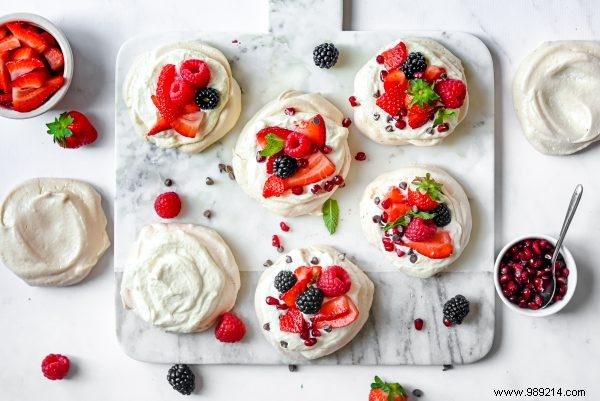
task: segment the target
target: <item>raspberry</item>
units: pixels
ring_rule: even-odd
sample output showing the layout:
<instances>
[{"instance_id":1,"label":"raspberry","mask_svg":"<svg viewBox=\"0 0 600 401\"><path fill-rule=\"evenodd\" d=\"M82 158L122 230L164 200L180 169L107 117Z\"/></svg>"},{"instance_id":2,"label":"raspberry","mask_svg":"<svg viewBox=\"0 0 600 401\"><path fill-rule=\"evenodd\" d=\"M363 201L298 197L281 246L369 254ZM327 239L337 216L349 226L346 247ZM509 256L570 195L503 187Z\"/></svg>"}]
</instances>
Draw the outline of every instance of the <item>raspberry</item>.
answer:
<instances>
[{"instance_id":1,"label":"raspberry","mask_svg":"<svg viewBox=\"0 0 600 401\"><path fill-rule=\"evenodd\" d=\"M58 354L48 354L43 360L41 365L42 371L45 377L51 380L60 380L64 378L68 373L70 365L69 359L65 356Z\"/></svg>"},{"instance_id":2,"label":"raspberry","mask_svg":"<svg viewBox=\"0 0 600 401\"><path fill-rule=\"evenodd\" d=\"M421 218L414 218L405 229L405 235L409 240L418 242L421 241L427 241L434 237L437 230L437 228L432 220L425 220Z\"/></svg>"},{"instance_id":3,"label":"raspberry","mask_svg":"<svg viewBox=\"0 0 600 401\"><path fill-rule=\"evenodd\" d=\"M215 335L218 340L222 342L228 343L232 343L237 342L242 340L246 332L246 329L243 321L233 314L228 312L222 315L219 320L215 329Z\"/></svg>"},{"instance_id":4,"label":"raspberry","mask_svg":"<svg viewBox=\"0 0 600 401\"><path fill-rule=\"evenodd\" d=\"M177 78L171 85L170 90L170 98L175 106L183 106L193 102L195 94L194 90L190 83L186 81L181 78Z\"/></svg>"},{"instance_id":5,"label":"raspberry","mask_svg":"<svg viewBox=\"0 0 600 401\"><path fill-rule=\"evenodd\" d=\"M329 267L322 272L317 282L317 286L322 290L324 295L328 297L334 297L342 295L348 292L351 286L351 279L345 269L340 266L335 265Z\"/></svg>"},{"instance_id":6,"label":"raspberry","mask_svg":"<svg viewBox=\"0 0 600 401\"><path fill-rule=\"evenodd\" d=\"M207 86L211 78L211 74L208 65L204 61L196 59L190 59L183 62L180 67L180 74L183 79L188 82L192 85L194 89L199 89Z\"/></svg>"},{"instance_id":7,"label":"raspberry","mask_svg":"<svg viewBox=\"0 0 600 401\"><path fill-rule=\"evenodd\" d=\"M157 197L154 206L156 212L160 217L165 218L173 218L177 216L180 212L181 208L181 202L180 198L177 193L173 192L169 192L161 194Z\"/></svg>"},{"instance_id":8,"label":"raspberry","mask_svg":"<svg viewBox=\"0 0 600 401\"><path fill-rule=\"evenodd\" d=\"M311 153L311 149L312 143L307 136L296 132L291 132L288 136L285 142L285 149L284 147L285 154L295 158L300 158L308 155Z\"/></svg>"},{"instance_id":9,"label":"raspberry","mask_svg":"<svg viewBox=\"0 0 600 401\"><path fill-rule=\"evenodd\" d=\"M466 86L463 81L456 79L447 79L437 82L434 88L436 93L440 96L441 100L445 107L450 109L459 108L463 105L466 95Z\"/></svg>"}]
</instances>

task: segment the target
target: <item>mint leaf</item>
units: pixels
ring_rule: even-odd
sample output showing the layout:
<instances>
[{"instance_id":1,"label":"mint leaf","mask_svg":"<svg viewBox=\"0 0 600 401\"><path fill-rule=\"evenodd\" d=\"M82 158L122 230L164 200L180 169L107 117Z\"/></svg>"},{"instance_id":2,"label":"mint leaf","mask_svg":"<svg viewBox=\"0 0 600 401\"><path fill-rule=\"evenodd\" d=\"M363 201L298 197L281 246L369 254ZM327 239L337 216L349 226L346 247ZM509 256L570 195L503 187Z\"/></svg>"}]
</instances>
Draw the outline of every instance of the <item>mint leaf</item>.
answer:
<instances>
[{"instance_id":1,"label":"mint leaf","mask_svg":"<svg viewBox=\"0 0 600 401\"><path fill-rule=\"evenodd\" d=\"M456 116L456 112L446 109L442 107L437 110L435 114L434 123L434 127L442 124L448 119L452 117Z\"/></svg>"},{"instance_id":2,"label":"mint leaf","mask_svg":"<svg viewBox=\"0 0 600 401\"><path fill-rule=\"evenodd\" d=\"M267 141L267 145L265 147L261 152L261 156L272 156L280 152L284 147L285 140L274 134L270 133L265 136L265 140Z\"/></svg>"},{"instance_id":3,"label":"mint leaf","mask_svg":"<svg viewBox=\"0 0 600 401\"><path fill-rule=\"evenodd\" d=\"M337 200L333 199L329 199L323 204L322 209L324 223L330 234L334 234L336 230L339 220L339 208Z\"/></svg>"},{"instance_id":4,"label":"mint leaf","mask_svg":"<svg viewBox=\"0 0 600 401\"><path fill-rule=\"evenodd\" d=\"M411 221L405 217L410 216L414 218L418 217L426 220L433 219L436 215L433 213L429 213L421 211L419 212L414 212L411 210L406 213L405 215L400 217L393 222L388 222L383 228L385 232L395 227L400 226L406 227L409 223Z\"/></svg>"}]
</instances>

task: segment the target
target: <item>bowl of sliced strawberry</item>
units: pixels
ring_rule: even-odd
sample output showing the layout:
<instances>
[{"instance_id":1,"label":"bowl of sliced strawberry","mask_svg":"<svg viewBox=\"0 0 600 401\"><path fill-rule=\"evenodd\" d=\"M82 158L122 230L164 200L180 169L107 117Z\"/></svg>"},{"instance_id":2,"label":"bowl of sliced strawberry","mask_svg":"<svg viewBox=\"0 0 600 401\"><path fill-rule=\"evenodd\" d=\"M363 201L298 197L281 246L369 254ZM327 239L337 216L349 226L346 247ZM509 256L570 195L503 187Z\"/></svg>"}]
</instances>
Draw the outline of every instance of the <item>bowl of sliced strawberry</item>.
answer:
<instances>
[{"instance_id":1,"label":"bowl of sliced strawberry","mask_svg":"<svg viewBox=\"0 0 600 401\"><path fill-rule=\"evenodd\" d=\"M27 13L17 13L4 16L0 18L0 116L16 119L30 118L41 114L52 108L66 94L73 75L73 56L71 48L65 36L52 22L38 15Z\"/></svg>"}]
</instances>

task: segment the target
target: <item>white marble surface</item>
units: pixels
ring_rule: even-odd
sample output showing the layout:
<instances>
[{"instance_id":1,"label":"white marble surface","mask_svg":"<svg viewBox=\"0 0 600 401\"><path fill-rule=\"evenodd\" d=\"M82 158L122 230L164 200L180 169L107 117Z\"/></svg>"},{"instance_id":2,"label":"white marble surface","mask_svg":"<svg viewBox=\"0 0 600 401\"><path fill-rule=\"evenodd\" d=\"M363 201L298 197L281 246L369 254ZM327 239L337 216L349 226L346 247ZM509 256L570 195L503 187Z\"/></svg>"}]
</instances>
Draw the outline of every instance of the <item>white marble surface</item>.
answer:
<instances>
[{"instance_id":1,"label":"white marble surface","mask_svg":"<svg viewBox=\"0 0 600 401\"><path fill-rule=\"evenodd\" d=\"M600 234L597 217L600 194L597 175L599 147L564 159L537 154L525 141L513 111L509 88L516 66L525 55L544 40L599 38L600 13L594 0L574 2L552 1L521 1L517 7L494 1L429 2L427 11L409 9L406 2L376 0L350 4L344 27L359 30L388 29L434 29L461 30L478 34L491 49L496 65L497 167L496 249L513 236L529 232L556 233L575 180L582 182L587 190L566 242L575 255L580 271L580 285L571 304L557 316L537 320L513 314L497 302L496 340L489 356L477 363L442 372L440 367L310 367L293 374L281 367L254 368L226 366L197 367L202 384L197 395L210 400L224 399L231 394L232 382L251 400L268 395L270 399L366 399L369 381L374 373L423 389L426 400L494 400L492 389L543 386L585 389L589 399L597 399L600 386L595 379L600 368L599 324L597 317L599 278L594 262L600 258L600 252L594 241ZM106 255L88 280L78 286L61 290L29 288L5 269L0 269L0 316L3 329L0 335L0 352L10 368L0 369L0 400L37 400L41 398L101 400L142 399L152 400L181 399L165 382L166 366L139 363L128 358L119 348L114 333L112 255ZM71 39L77 63L74 86L60 108L79 108L91 114L103 137L94 147L69 153L52 146L43 125L49 115L24 122L1 120L3 143L0 160L0 194L4 194L18 182L36 175L70 176L90 180L109 200L114 196L112 123L114 58L121 42L134 34L179 29L240 30L261 31L267 28L266 3L258 0L214 3L181 0L166 17L159 3L100 1L61 1L61 6L33 0L3 5L2 12L30 11L42 14L57 22ZM71 379L58 384L41 379L38 364L48 351L70 354L77 367ZM104 202L108 213L112 212L111 201Z\"/></svg>"}]
</instances>

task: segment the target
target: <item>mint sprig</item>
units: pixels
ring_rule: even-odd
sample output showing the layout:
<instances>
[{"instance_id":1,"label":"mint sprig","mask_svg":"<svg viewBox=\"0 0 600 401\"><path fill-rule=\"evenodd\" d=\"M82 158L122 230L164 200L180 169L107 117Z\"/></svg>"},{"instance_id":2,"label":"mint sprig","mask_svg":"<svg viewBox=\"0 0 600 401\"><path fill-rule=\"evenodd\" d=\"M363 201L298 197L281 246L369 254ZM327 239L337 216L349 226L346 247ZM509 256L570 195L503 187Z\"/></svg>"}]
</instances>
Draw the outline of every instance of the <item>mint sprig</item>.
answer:
<instances>
[{"instance_id":1,"label":"mint sprig","mask_svg":"<svg viewBox=\"0 0 600 401\"><path fill-rule=\"evenodd\" d=\"M456 116L456 112L442 107L436 111L434 121L434 127L443 124L444 122L452 117Z\"/></svg>"},{"instance_id":2,"label":"mint sprig","mask_svg":"<svg viewBox=\"0 0 600 401\"><path fill-rule=\"evenodd\" d=\"M329 199L322 205L322 210L324 223L330 234L332 235L335 233L339 220L339 206L337 200L333 199Z\"/></svg>"},{"instance_id":3,"label":"mint sprig","mask_svg":"<svg viewBox=\"0 0 600 401\"><path fill-rule=\"evenodd\" d=\"M265 157L274 155L280 152L284 147L285 141L281 138L275 134L269 133L265 137L267 144L260 154Z\"/></svg>"},{"instance_id":4,"label":"mint sprig","mask_svg":"<svg viewBox=\"0 0 600 401\"><path fill-rule=\"evenodd\" d=\"M405 215L400 217L393 222L388 222L383 228L384 231L387 231L395 227L400 226L406 227L410 223L410 219L406 216L410 216L414 218L421 218L425 220L429 220L435 217L435 213L429 213L421 211L417 212L410 210Z\"/></svg>"}]
</instances>

